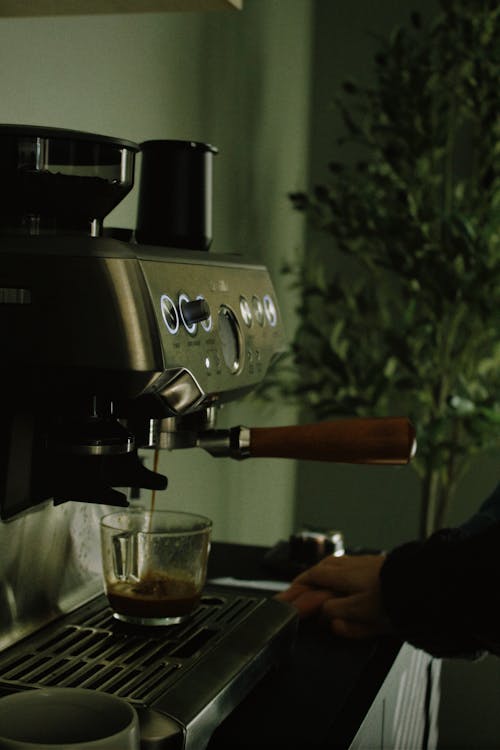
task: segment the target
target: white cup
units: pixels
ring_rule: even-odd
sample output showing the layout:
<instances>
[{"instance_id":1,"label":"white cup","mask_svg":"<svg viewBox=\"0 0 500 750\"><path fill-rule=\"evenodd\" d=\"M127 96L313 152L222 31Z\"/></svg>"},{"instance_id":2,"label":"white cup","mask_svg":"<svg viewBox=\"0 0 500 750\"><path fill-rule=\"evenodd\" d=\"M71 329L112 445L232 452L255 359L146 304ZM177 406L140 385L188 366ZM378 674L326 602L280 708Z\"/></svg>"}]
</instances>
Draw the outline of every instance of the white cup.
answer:
<instances>
[{"instance_id":1,"label":"white cup","mask_svg":"<svg viewBox=\"0 0 500 750\"><path fill-rule=\"evenodd\" d=\"M42 688L12 694L0 700L0 750L140 750L140 742L138 717L133 707L123 699L101 692L75 688Z\"/></svg>"}]
</instances>

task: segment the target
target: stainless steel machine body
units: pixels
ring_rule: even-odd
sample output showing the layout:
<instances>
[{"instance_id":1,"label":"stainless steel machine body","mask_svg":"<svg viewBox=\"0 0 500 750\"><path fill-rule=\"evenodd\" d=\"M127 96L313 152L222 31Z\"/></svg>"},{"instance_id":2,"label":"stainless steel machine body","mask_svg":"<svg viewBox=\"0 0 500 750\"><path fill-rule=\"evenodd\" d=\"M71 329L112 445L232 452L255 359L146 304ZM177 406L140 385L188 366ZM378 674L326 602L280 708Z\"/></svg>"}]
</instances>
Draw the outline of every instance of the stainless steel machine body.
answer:
<instances>
[{"instance_id":1,"label":"stainless steel machine body","mask_svg":"<svg viewBox=\"0 0 500 750\"><path fill-rule=\"evenodd\" d=\"M243 397L261 382L273 360L284 348L283 323L267 269L234 256L206 253L211 242L211 183L213 147L188 141L152 141L142 144L148 166L141 178L138 231L103 229L105 216L132 190L137 144L105 136L38 126L0 125L0 162L2 169L0 220L0 694L46 685L89 687L124 696L139 708L143 748L203 749L214 729L270 667L283 659L292 644L296 618L289 606L271 599L209 591L187 623L158 631L133 628L114 622L102 590L98 519L112 507L129 504L124 488L165 489L168 479L144 466L138 449L199 447L218 457L285 457L360 463L407 463L415 451L414 430L406 419L372 419L279 428L215 430L218 406Z\"/></svg>"},{"instance_id":2,"label":"stainless steel machine body","mask_svg":"<svg viewBox=\"0 0 500 750\"><path fill-rule=\"evenodd\" d=\"M0 238L0 331L3 349L0 364L2 422L0 509L0 693L44 685L76 685L117 693L132 701L140 711L143 748L202 748L217 725L271 665L282 659L292 643L295 618L286 606L272 600L209 592L189 622L161 632L131 630L114 622L102 592L98 523L110 504L126 504L126 498L115 487L160 485L140 464L136 449L148 444L151 431L166 424L174 442L196 445L196 434L212 422L218 404L238 398L256 386L283 345L283 327L268 270L235 257L141 246L106 238L53 236Z\"/></svg>"}]
</instances>

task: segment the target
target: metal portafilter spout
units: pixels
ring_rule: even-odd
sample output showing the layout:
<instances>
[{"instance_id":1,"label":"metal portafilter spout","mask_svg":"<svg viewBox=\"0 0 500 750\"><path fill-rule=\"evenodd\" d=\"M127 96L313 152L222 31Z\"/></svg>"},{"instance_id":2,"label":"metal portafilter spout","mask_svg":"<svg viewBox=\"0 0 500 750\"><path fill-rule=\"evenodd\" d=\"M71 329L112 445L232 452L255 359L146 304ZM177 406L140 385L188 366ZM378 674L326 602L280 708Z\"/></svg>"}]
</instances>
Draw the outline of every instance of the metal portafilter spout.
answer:
<instances>
[{"instance_id":1,"label":"metal portafilter spout","mask_svg":"<svg viewBox=\"0 0 500 750\"><path fill-rule=\"evenodd\" d=\"M134 435L122 425L115 415L113 402L109 399L92 396L74 405L70 413L53 425L47 442L47 451L44 457L41 484L47 496L53 496L55 505L71 500L114 505L125 507L128 503L126 495L115 488L120 487L139 487L155 490L166 489L167 477L145 468L138 456Z\"/></svg>"},{"instance_id":2,"label":"metal portafilter spout","mask_svg":"<svg viewBox=\"0 0 500 750\"><path fill-rule=\"evenodd\" d=\"M388 417L384 418L352 418L313 424L264 428L235 427L228 430L209 430L198 435L197 445L217 457L228 456L238 459L264 457L287 458L357 464L380 465L403 465L408 463L416 453L415 429L406 417Z\"/></svg>"}]
</instances>

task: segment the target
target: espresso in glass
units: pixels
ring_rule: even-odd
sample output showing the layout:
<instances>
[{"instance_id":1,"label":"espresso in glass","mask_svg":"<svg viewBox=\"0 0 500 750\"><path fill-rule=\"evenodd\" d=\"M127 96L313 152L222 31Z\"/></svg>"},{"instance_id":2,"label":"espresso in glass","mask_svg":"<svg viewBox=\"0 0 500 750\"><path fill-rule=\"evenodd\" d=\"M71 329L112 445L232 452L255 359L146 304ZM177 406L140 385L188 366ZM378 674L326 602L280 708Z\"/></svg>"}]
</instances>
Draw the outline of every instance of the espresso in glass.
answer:
<instances>
[{"instance_id":1,"label":"espresso in glass","mask_svg":"<svg viewBox=\"0 0 500 750\"><path fill-rule=\"evenodd\" d=\"M154 511L132 510L108 515L101 520L101 533L104 581L106 593L114 615L117 619L137 624L166 625L179 623L194 610L199 602L205 581L210 542L211 522L208 518L194 514L172 511Z\"/></svg>"}]
</instances>

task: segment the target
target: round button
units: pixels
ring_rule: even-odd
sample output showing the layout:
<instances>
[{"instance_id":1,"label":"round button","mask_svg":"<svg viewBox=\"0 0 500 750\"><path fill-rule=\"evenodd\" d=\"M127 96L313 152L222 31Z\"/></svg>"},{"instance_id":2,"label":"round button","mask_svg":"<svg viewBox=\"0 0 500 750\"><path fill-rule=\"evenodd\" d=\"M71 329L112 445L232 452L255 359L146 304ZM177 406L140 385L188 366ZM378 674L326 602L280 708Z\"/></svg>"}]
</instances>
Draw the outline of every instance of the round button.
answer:
<instances>
[{"instance_id":1,"label":"round button","mask_svg":"<svg viewBox=\"0 0 500 750\"><path fill-rule=\"evenodd\" d=\"M174 302L168 295L165 294L161 296L160 303L161 312L163 320L167 329L171 334L175 334L178 332L180 323L179 319L179 315Z\"/></svg>"},{"instance_id":2,"label":"round button","mask_svg":"<svg viewBox=\"0 0 500 750\"><path fill-rule=\"evenodd\" d=\"M263 299L264 309L267 320L272 327L275 327L277 324L277 310L274 302L269 295L265 295Z\"/></svg>"},{"instance_id":3,"label":"round button","mask_svg":"<svg viewBox=\"0 0 500 750\"><path fill-rule=\"evenodd\" d=\"M240 311L244 322L249 328L252 323L252 311L250 305L248 301L244 296L240 296Z\"/></svg>"},{"instance_id":4,"label":"round button","mask_svg":"<svg viewBox=\"0 0 500 750\"><path fill-rule=\"evenodd\" d=\"M258 323L261 327L264 323L264 307L261 299L256 294L252 298L252 304L253 312Z\"/></svg>"},{"instance_id":5,"label":"round button","mask_svg":"<svg viewBox=\"0 0 500 750\"><path fill-rule=\"evenodd\" d=\"M224 305L219 309L218 320L218 331L221 344L223 360L226 366L231 373L235 374L239 372L242 364L242 349L241 344L240 331L236 317L231 309Z\"/></svg>"}]
</instances>

